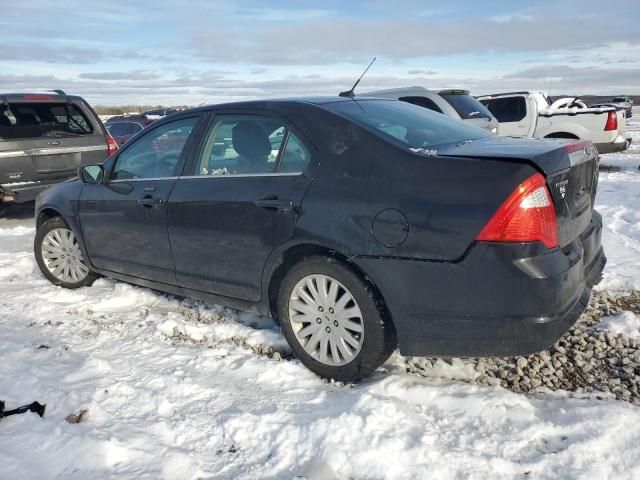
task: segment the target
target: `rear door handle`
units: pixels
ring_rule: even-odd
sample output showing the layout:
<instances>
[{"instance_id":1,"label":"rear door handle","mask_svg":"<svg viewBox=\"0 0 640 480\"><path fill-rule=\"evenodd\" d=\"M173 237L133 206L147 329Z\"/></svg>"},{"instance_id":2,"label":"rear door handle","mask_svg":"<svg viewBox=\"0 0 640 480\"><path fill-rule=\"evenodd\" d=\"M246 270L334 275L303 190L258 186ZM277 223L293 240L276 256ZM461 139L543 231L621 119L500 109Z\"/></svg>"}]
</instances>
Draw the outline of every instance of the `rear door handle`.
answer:
<instances>
[{"instance_id":1,"label":"rear door handle","mask_svg":"<svg viewBox=\"0 0 640 480\"><path fill-rule=\"evenodd\" d=\"M294 205L292 200L288 199L280 199L275 196L270 195L262 199L256 200L254 203L256 206L267 209L285 211L290 211L294 210Z\"/></svg>"},{"instance_id":2,"label":"rear door handle","mask_svg":"<svg viewBox=\"0 0 640 480\"><path fill-rule=\"evenodd\" d=\"M138 205L144 206L147 207L162 206L165 202L160 198L155 198L149 195L146 195L146 196L140 199L138 199Z\"/></svg>"}]
</instances>

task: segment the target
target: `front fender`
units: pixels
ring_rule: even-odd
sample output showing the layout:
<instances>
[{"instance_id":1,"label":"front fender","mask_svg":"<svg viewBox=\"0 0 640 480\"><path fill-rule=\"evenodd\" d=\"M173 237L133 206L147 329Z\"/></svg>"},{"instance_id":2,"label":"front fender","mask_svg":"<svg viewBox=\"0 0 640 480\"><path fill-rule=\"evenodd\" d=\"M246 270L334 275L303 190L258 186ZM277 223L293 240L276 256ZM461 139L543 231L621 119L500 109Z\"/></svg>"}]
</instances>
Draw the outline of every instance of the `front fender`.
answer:
<instances>
[{"instance_id":1,"label":"front fender","mask_svg":"<svg viewBox=\"0 0 640 480\"><path fill-rule=\"evenodd\" d=\"M78 200L84 187L83 183L76 179L55 186L43 192L37 196L35 203L35 222L37 227L42 216L49 217L53 214L60 216L73 232L78 242L84 258L91 268L94 268L89 257L85 246L78 214Z\"/></svg>"}]
</instances>

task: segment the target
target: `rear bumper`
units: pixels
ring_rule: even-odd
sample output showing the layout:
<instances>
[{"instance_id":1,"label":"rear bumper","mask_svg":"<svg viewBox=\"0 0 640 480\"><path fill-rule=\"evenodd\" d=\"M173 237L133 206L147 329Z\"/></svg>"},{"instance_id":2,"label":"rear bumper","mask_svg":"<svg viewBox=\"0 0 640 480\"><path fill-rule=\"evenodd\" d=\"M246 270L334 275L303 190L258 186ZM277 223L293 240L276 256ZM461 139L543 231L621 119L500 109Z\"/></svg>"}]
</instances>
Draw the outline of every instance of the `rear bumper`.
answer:
<instances>
[{"instance_id":1,"label":"rear bumper","mask_svg":"<svg viewBox=\"0 0 640 480\"><path fill-rule=\"evenodd\" d=\"M4 204L21 203L34 201L38 194L47 189L59 183L60 182L32 182L30 183L11 185L0 185L0 205Z\"/></svg>"},{"instance_id":2,"label":"rear bumper","mask_svg":"<svg viewBox=\"0 0 640 480\"><path fill-rule=\"evenodd\" d=\"M619 135L613 142L607 143L599 143L595 144L596 148L597 148L599 153L602 154L620 152L626 150L630 145L632 140L630 136Z\"/></svg>"},{"instance_id":3,"label":"rear bumper","mask_svg":"<svg viewBox=\"0 0 640 480\"><path fill-rule=\"evenodd\" d=\"M606 259L601 246L601 217L594 211L592 223L579 239L561 250L549 251L539 244L503 244L477 243L462 261L455 263L357 257L353 260L369 275L384 296L397 330L402 355L460 357L527 355L548 348L574 323L586 308L592 287L600 281Z\"/></svg>"}]
</instances>

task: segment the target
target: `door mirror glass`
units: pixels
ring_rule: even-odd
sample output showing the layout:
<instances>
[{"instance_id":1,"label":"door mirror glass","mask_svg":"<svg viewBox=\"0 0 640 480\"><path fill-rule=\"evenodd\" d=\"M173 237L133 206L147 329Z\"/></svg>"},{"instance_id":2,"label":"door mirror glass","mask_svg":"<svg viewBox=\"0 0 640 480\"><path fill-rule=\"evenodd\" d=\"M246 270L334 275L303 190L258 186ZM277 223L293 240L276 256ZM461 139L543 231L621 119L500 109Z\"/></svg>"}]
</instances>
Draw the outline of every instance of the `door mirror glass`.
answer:
<instances>
[{"instance_id":1,"label":"door mirror glass","mask_svg":"<svg viewBox=\"0 0 640 480\"><path fill-rule=\"evenodd\" d=\"M79 168L78 176L83 183L92 184L96 184L101 183L104 176L104 170L102 165L87 165Z\"/></svg>"}]
</instances>

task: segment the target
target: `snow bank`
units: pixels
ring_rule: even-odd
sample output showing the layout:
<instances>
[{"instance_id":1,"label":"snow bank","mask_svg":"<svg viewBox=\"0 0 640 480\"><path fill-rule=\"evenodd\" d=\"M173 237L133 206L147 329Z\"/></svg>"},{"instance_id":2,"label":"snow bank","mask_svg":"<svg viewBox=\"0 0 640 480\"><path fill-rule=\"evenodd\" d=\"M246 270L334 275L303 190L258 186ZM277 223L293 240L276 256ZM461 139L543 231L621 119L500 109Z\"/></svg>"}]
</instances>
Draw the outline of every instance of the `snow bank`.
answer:
<instances>
[{"instance_id":1,"label":"snow bank","mask_svg":"<svg viewBox=\"0 0 640 480\"><path fill-rule=\"evenodd\" d=\"M640 430L633 428L621 429L620 425L640 425L640 409L621 402L570 397L566 393L519 395L503 389L466 383L474 374L466 361L436 362L427 378L409 375L397 354L371 379L353 387L323 382L295 360L278 360L258 353L269 349L287 352L285 341L270 319L169 296L102 278L90 288L68 291L52 286L38 273L30 251L34 229L11 229L10 235L0 227L0 309L0 392L10 407L36 400L48 403L45 419L29 414L4 419L0 424L0 477L25 479L58 478L191 479L195 478L286 479L300 476L329 478L463 478L555 478L559 477L632 478L640 469ZM65 416L88 408L86 419L76 426L65 422Z\"/></svg>"},{"instance_id":2,"label":"snow bank","mask_svg":"<svg viewBox=\"0 0 640 480\"><path fill-rule=\"evenodd\" d=\"M629 120L629 130L634 142L629 150L621 153L603 155L596 203L596 208L603 216L603 232L602 241L608 260L604 273L604 279L596 288L600 289L621 290L640 290L640 169L640 119L633 117Z\"/></svg>"},{"instance_id":3,"label":"snow bank","mask_svg":"<svg viewBox=\"0 0 640 480\"><path fill-rule=\"evenodd\" d=\"M640 409L626 403L558 392L521 395L500 388L467 383L477 374L466 361L430 363L426 378L405 373L405 362L396 355L368 381L349 387L320 380L295 360L280 360L263 352L290 352L279 331L270 319L166 295L103 278L92 287L68 291L53 286L38 273L31 251L34 231L31 218L18 225L0 222L0 395L9 408L36 400L48 404L44 419L29 413L0 421L0 478L35 479L191 479L195 478L288 479L296 477L373 479L536 478L640 478L640 428ZM640 188L639 155L633 151L603 157L603 165L620 167L619 171L603 171L596 203L604 218L603 240L609 261L601 288L618 289L640 288ZM631 335L638 335L638 317L625 314L602 321L605 328ZM74 425L65 422L65 416L88 408L85 421Z\"/></svg>"}]
</instances>

